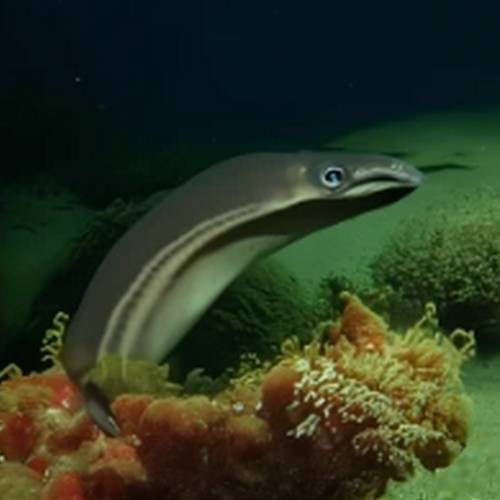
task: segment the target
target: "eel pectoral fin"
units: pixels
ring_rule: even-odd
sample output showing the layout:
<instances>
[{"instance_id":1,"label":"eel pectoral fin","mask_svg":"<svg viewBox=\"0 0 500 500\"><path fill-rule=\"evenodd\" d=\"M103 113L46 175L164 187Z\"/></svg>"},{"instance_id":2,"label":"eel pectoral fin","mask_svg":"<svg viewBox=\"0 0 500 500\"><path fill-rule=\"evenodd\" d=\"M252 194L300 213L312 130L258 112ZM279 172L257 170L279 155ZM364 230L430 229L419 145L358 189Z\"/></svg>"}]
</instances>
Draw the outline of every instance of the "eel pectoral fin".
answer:
<instances>
[{"instance_id":1,"label":"eel pectoral fin","mask_svg":"<svg viewBox=\"0 0 500 500\"><path fill-rule=\"evenodd\" d=\"M82 390L86 403L87 410L94 421L102 431L112 437L118 437L121 433L120 428L112 412L109 400L106 396L103 391L95 382L87 381L84 385Z\"/></svg>"}]
</instances>

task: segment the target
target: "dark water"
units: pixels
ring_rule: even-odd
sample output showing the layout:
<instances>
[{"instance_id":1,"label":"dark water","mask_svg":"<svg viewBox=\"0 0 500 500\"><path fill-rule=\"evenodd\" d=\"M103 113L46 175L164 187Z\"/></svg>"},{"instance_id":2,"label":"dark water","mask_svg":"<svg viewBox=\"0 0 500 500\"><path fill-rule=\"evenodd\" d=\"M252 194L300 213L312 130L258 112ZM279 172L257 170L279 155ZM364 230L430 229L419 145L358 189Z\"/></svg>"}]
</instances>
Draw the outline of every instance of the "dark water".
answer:
<instances>
[{"instance_id":1,"label":"dark water","mask_svg":"<svg viewBox=\"0 0 500 500\"><path fill-rule=\"evenodd\" d=\"M495 57L496 35L486 10L480 16L467 10L409 9L321 2L306 6L291 2L255 2L245 6L224 2L191 1L173 5L169 2L72 2L61 0L15 2L6 0L0 7L1 36L0 97L2 104L2 174L11 178L39 172L71 169L75 177L103 157L109 166L118 168L132 156L141 156L169 144L201 144L226 151L319 144L322 137L379 120L416 111L496 100L500 83L500 73Z\"/></svg>"}]
</instances>

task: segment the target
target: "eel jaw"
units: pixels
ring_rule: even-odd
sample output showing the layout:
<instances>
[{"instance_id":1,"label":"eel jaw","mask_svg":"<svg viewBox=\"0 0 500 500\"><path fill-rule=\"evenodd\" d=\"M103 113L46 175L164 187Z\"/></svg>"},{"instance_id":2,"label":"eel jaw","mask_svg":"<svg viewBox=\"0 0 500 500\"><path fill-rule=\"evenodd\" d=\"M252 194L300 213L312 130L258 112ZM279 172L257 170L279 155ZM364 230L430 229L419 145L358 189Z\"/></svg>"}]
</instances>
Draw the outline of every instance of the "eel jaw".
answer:
<instances>
[{"instance_id":1,"label":"eel jaw","mask_svg":"<svg viewBox=\"0 0 500 500\"><path fill-rule=\"evenodd\" d=\"M407 193L412 191L418 187L422 181L422 177L418 175L411 176L407 175L378 175L371 178L364 178L355 181L353 185L348 188L342 195L343 198L358 198L367 197L385 191L399 190Z\"/></svg>"}]
</instances>

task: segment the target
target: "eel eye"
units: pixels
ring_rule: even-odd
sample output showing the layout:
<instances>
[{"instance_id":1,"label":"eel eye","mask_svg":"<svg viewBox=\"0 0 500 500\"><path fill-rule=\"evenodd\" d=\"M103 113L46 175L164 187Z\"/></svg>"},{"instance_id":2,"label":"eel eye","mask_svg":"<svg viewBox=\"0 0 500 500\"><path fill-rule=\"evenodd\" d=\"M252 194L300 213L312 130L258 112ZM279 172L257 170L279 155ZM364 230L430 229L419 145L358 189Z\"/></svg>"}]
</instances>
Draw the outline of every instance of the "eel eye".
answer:
<instances>
[{"instance_id":1,"label":"eel eye","mask_svg":"<svg viewBox=\"0 0 500 500\"><path fill-rule=\"evenodd\" d=\"M340 167L334 166L330 166L323 171L321 179L324 185L329 188L336 188L340 186L344 177L344 170Z\"/></svg>"}]
</instances>

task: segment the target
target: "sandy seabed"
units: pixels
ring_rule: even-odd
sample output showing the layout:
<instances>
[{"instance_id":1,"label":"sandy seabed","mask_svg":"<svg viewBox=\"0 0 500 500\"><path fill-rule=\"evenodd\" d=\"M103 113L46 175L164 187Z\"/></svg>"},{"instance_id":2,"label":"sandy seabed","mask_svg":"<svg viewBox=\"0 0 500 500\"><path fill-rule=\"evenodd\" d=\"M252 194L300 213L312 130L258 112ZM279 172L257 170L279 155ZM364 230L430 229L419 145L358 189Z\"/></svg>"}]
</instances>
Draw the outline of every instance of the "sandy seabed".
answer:
<instances>
[{"instance_id":1,"label":"sandy seabed","mask_svg":"<svg viewBox=\"0 0 500 500\"><path fill-rule=\"evenodd\" d=\"M500 498L500 425L500 398L499 394L500 380L500 356L487 360L476 359L467 363L464 370L464 380L467 393L472 397L474 404L474 425L467 447L450 467L433 473L418 471L413 479L403 484L392 484L383 500L496 500Z\"/></svg>"}]
</instances>

